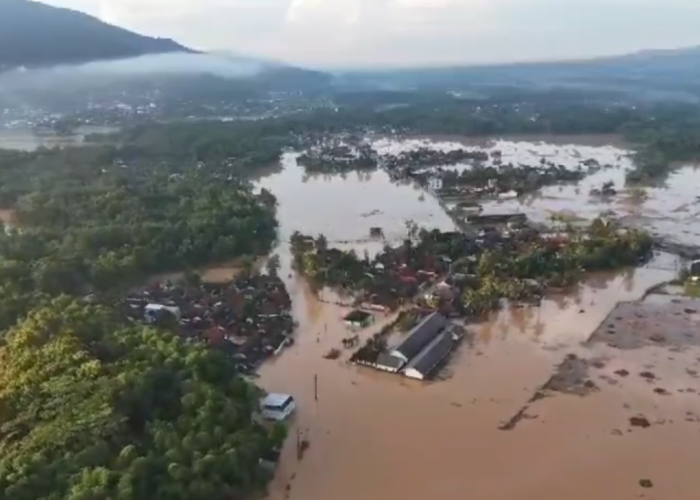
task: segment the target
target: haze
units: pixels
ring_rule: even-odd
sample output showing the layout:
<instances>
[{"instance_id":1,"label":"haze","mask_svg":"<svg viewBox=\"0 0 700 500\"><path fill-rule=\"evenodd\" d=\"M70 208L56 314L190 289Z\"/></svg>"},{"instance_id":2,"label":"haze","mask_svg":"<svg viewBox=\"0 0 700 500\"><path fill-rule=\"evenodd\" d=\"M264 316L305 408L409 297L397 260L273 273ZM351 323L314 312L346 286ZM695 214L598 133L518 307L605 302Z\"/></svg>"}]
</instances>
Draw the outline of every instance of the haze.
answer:
<instances>
[{"instance_id":1,"label":"haze","mask_svg":"<svg viewBox=\"0 0 700 500\"><path fill-rule=\"evenodd\" d=\"M174 73L179 75L190 74L196 75L206 73L228 78L239 78L253 76L262 69L262 64L247 60L237 60L233 61L222 56L203 54L164 54L160 55L149 55L122 60L96 62L80 65L61 66L28 70L17 70L0 75L0 92L5 92L4 99L14 97L21 100L26 91L70 89L91 88L102 83L114 82L116 78L122 77L131 78L147 75L151 79L156 76Z\"/></svg>"},{"instance_id":2,"label":"haze","mask_svg":"<svg viewBox=\"0 0 700 500\"><path fill-rule=\"evenodd\" d=\"M82 10L109 22L149 35L172 38L199 49L233 50L250 55L271 57L299 64L324 67L427 65L462 63L483 63L574 58L630 52L645 49L700 45L700 36L695 21L700 18L700 2L695 0L232 0L46 0L50 4Z\"/></svg>"}]
</instances>

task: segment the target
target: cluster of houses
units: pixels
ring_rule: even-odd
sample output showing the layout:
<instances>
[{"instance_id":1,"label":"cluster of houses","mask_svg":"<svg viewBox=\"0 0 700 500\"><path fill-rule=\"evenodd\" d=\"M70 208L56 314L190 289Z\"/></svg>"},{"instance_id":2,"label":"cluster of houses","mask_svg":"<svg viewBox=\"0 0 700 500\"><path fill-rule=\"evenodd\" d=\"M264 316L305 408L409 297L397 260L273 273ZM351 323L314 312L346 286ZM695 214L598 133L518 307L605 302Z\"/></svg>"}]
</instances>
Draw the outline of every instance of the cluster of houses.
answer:
<instances>
[{"instance_id":1,"label":"cluster of houses","mask_svg":"<svg viewBox=\"0 0 700 500\"><path fill-rule=\"evenodd\" d=\"M228 354L242 373L251 373L267 358L281 350L286 345L293 342L293 332L296 326L291 313L291 300L284 284L279 278L265 275L254 275L237 278L228 284L208 284L189 285L181 283L164 282L133 291L123 301L124 312L133 319L150 324L160 324L174 327L190 341L203 341L213 348L220 349Z\"/></svg>"}]
</instances>

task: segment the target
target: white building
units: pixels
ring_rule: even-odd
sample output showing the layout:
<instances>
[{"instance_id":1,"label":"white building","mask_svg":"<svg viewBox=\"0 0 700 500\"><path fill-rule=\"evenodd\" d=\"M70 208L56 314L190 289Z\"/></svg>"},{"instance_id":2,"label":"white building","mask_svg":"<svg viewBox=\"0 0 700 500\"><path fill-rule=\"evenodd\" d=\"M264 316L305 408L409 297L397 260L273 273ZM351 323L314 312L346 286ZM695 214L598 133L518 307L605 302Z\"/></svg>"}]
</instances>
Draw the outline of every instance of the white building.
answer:
<instances>
[{"instance_id":1,"label":"white building","mask_svg":"<svg viewBox=\"0 0 700 500\"><path fill-rule=\"evenodd\" d=\"M435 191L440 190L443 188L443 182L442 178L436 177L431 177L428 181L428 186L430 189Z\"/></svg>"}]
</instances>

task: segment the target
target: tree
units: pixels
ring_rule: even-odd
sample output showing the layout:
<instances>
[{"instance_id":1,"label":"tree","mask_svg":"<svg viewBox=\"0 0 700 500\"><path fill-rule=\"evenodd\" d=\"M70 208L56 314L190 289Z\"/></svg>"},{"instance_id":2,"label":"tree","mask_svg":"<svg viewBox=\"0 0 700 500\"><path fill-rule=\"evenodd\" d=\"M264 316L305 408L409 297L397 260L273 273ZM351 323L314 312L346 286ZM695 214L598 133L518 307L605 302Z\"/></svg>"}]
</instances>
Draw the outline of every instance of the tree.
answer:
<instances>
[{"instance_id":1,"label":"tree","mask_svg":"<svg viewBox=\"0 0 700 500\"><path fill-rule=\"evenodd\" d=\"M247 495L263 486L265 477L258 460L280 444L282 429L268 430L253 419L260 392L239 378L222 353L187 343L169 332L124 323L109 309L62 297L39 309L7 334L0 350L0 447L0 490L5 500L112 499L124 500L188 498L194 492L208 498Z\"/></svg>"}]
</instances>

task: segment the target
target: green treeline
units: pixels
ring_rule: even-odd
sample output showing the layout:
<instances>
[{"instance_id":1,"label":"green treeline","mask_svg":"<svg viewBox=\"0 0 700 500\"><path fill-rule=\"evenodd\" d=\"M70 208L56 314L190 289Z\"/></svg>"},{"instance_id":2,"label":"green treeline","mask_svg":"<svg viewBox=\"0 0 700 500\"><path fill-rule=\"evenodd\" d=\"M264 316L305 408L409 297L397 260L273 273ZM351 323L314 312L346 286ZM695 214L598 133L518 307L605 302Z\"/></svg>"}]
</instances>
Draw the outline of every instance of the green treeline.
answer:
<instances>
[{"instance_id":1,"label":"green treeline","mask_svg":"<svg viewBox=\"0 0 700 500\"><path fill-rule=\"evenodd\" d=\"M251 419L259 397L258 391L233 373L233 365L220 352L206 349L203 345L187 344L173 334L140 326L123 324L107 307L91 306L63 297L33 311L28 318L8 332L0 349L0 490L6 500L130 500L153 499L174 500L240 498L262 487L266 479L258 459L284 439L283 429L268 430Z\"/></svg>"}]
</instances>

